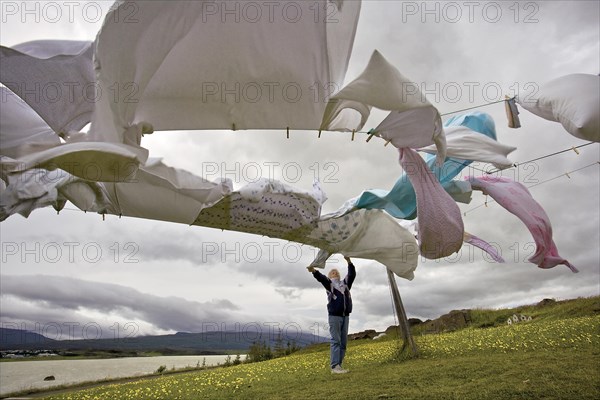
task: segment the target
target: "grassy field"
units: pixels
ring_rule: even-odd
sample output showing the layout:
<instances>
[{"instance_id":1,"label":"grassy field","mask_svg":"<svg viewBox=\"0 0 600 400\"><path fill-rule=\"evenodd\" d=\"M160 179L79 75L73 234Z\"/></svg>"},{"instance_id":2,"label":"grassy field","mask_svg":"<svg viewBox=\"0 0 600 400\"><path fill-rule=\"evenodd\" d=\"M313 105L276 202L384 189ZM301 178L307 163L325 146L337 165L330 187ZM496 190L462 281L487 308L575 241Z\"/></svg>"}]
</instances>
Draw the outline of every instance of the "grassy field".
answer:
<instances>
[{"instance_id":1,"label":"grassy field","mask_svg":"<svg viewBox=\"0 0 600 400\"><path fill-rule=\"evenodd\" d=\"M86 390L69 392L46 398L79 400L100 399L229 399L233 398L288 399L564 399L600 399L600 297L555 303L544 307L526 307L510 310L475 310L471 327L450 333L415 336L421 354L417 359L403 360L398 357L399 342L393 338L350 343L344 367L352 371L347 375L332 375L328 368L328 346L324 344L309 348L289 356L264 362L165 376L153 379L106 385ZM507 325L506 319L515 312L532 315L533 321Z\"/></svg>"}]
</instances>

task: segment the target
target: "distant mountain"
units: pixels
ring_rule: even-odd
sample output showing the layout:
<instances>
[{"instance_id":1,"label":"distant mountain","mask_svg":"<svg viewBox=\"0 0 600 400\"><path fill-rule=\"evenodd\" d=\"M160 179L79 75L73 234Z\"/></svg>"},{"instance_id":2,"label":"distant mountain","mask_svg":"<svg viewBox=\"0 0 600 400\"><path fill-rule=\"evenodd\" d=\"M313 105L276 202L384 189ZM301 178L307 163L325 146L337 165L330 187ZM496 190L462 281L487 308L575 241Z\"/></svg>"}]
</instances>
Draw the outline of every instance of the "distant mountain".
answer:
<instances>
[{"instance_id":1,"label":"distant mountain","mask_svg":"<svg viewBox=\"0 0 600 400\"><path fill-rule=\"evenodd\" d=\"M291 346L304 347L311 344L325 342L329 339L312 334L296 332L292 335L282 335L280 339L276 333L267 334L254 331L193 333L179 332L175 334L152 336L144 336L116 339L70 340L52 340L41 335L30 332L13 329L0 328L0 350L14 350L18 349L29 350L112 350L141 352L146 351L156 351L166 354L221 354L233 351L246 351L255 342L263 342L273 348L278 344L284 347Z\"/></svg>"},{"instance_id":2,"label":"distant mountain","mask_svg":"<svg viewBox=\"0 0 600 400\"><path fill-rule=\"evenodd\" d=\"M41 344L54 342L55 341L40 334L24 330L5 328L0 328L0 349L22 348L22 346L36 346Z\"/></svg>"}]
</instances>

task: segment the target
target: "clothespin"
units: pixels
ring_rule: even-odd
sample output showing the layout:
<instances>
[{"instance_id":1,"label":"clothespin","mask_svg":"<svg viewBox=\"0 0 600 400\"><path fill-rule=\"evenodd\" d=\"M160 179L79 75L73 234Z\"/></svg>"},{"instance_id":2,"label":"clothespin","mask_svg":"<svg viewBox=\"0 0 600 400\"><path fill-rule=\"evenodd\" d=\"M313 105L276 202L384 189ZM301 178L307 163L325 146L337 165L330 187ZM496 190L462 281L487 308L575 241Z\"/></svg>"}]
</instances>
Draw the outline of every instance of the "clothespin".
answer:
<instances>
[{"instance_id":1,"label":"clothespin","mask_svg":"<svg viewBox=\"0 0 600 400\"><path fill-rule=\"evenodd\" d=\"M355 135L355 128L354 130L353 128L352 133L351 141L354 141Z\"/></svg>"},{"instance_id":2,"label":"clothespin","mask_svg":"<svg viewBox=\"0 0 600 400\"><path fill-rule=\"evenodd\" d=\"M289 127L287 127L287 133L286 134L288 140L289 138Z\"/></svg>"},{"instance_id":3,"label":"clothespin","mask_svg":"<svg viewBox=\"0 0 600 400\"><path fill-rule=\"evenodd\" d=\"M564 174L568 177L567 178L571 179L571 178L568 172L567 172Z\"/></svg>"},{"instance_id":4,"label":"clothespin","mask_svg":"<svg viewBox=\"0 0 600 400\"><path fill-rule=\"evenodd\" d=\"M388 145L392 140L391 138L389 139L388 139L384 145L384 147Z\"/></svg>"},{"instance_id":5,"label":"clothespin","mask_svg":"<svg viewBox=\"0 0 600 400\"><path fill-rule=\"evenodd\" d=\"M232 131L236 131L236 126L234 122L232 125Z\"/></svg>"},{"instance_id":6,"label":"clothespin","mask_svg":"<svg viewBox=\"0 0 600 400\"><path fill-rule=\"evenodd\" d=\"M321 129L319 129L318 134L318 138L322 137L321 136Z\"/></svg>"},{"instance_id":7,"label":"clothespin","mask_svg":"<svg viewBox=\"0 0 600 400\"><path fill-rule=\"evenodd\" d=\"M366 142L369 142L375 134L375 129L372 129L368 131L368 139L367 137Z\"/></svg>"},{"instance_id":8,"label":"clothespin","mask_svg":"<svg viewBox=\"0 0 600 400\"><path fill-rule=\"evenodd\" d=\"M487 204L488 198L486 194L486 199L484 204L487 209L488 206Z\"/></svg>"},{"instance_id":9,"label":"clothespin","mask_svg":"<svg viewBox=\"0 0 600 400\"><path fill-rule=\"evenodd\" d=\"M572 146L572 150L578 155L580 154L576 147Z\"/></svg>"},{"instance_id":10,"label":"clothespin","mask_svg":"<svg viewBox=\"0 0 600 400\"><path fill-rule=\"evenodd\" d=\"M511 97L505 95L505 111L507 116L508 122L508 128L521 128L519 117L518 118L519 113L518 108L515 101L515 96Z\"/></svg>"},{"instance_id":11,"label":"clothespin","mask_svg":"<svg viewBox=\"0 0 600 400\"><path fill-rule=\"evenodd\" d=\"M119 217L120 220L122 216L122 215L120 212Z\"/></svg>"},{"instance_id":12,"label":"clothespin","mask_svg":"<svg viewBox=\"0 0 600 400\"><path fill-rule=\"evenodd\" d=\"M102 220L105 221L105 213L102 213Z\"/></svg>"}]
</instances>

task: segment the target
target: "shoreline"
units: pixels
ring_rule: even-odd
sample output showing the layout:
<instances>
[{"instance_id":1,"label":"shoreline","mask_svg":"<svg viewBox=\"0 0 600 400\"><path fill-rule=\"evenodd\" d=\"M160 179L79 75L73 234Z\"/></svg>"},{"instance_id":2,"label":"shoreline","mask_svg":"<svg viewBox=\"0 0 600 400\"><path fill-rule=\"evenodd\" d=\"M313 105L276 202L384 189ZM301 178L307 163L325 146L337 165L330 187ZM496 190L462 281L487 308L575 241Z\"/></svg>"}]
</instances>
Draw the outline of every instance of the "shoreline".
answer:
<instances>
[{"instance_id":1,"label":"shoreline","mask_svg":"<svg viewBox=\"0 0 600 400\"><path fill-rule=\"evenodd\" d=\"M87 381L70 385L62 385L54 387L26 390L4 394L0 395L0 400L6 400L17 397L21 399L26 398L42 398L46 396L59 394L92 388L109 384L134 382L144 380L156 379L162 376L187 373L197 371L197 372L225 367L221 365L214 365L212 366L183 368L174 370L166 370L162 373L153 373L145 375L118 378L95 381Z\"/></svg>"},{"instance_id":2,"label":"shoreline","mask_svg":"<svg viewBox=\"0 0 600 400\"><path fill-rule=\"evenodd\" d=\"M231 355L219 355L152 356L140 357L126 357L99 359L35 360L29 360L22 362L11 361L2 364L1 372L2 384L2 391L0 398L28 395L29 396L41 392L45 393L65 388L71 389L91 385L131 380L144 379L175 373L182 373L219 367L232 360ZM50 376L55 378L47 381L44 379Z\"/></svg>"}]
</instances>

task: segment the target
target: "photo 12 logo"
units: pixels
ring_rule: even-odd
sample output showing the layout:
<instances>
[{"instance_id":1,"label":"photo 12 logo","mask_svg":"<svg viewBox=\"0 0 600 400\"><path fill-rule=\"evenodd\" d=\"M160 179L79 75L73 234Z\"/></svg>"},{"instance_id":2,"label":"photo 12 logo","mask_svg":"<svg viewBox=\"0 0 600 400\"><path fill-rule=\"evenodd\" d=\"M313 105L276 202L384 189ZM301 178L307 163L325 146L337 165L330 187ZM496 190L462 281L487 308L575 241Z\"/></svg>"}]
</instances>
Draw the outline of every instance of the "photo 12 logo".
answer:
<instances>
[{"instance_id":1,"label":"photo 12 logo","mask_svg":"<svg viewBox=\"0 0 600 400\"><path fill-rule=\"evenodd\" d=\"M103 339L123 339L135 337L140 331L138 324L134 322L115 322L111 325L102 327L98 322L91 321L86 323L76 322L48 322L44 323L38 322L31 323L21 322L3 322L0 324L2 337L2 342L7 341L16 341L26 344L40 342L47 340L73 340L84 339L88 340ZM42 336L33 338L27 335L29 333L34 333Z\"/></svg>"},{"instance_id":2,"label":"photo 12 logo","mask_svg":"<svg viewBox=\"0 0 600 400\"><path fill-rule=\"evenodd\" d=\"M300 83L292 81L253 81L239 82L212 81L208 82L202 82L199 89L201 94L202 103L212 103L233 104L246 103L251 104L262 103L260 104L289 103L294 104L302 101L306 101L314 103L325 103L329 100L330 96L336 93L340 88L339 84L332 82L325 82L317 81L309 83Z\"/></svg>"},{"instance_id":3,"label":"photo 12 logo","mask_svg":"<svg viewBox=\"0 0 600 400\"><path fill-rule=\"evenodd\" d=\"M503 83L492 81L485 82L469 81L462 82L452 81L447 82L406 82L402 83L402 92L403 100L407 101L413 98L418 101L430 101L434 103L439 103L444 102L453 104L458 103L464 103L473 104L481 102L488 103L499 102L505 100L505 96L513 97L518 94L521 102L532 102L539 90L539 85L535 82L522 82Z\"/></svg>"},{"instance_id":4,"label":"photo 12 logo","mask_svg":"<svg viewBox=\"0 0 600 400\"><path fill-rule=\"evenodd\" d=\"M333 1L322 2L314 1L223 1L202 2L202 23L247 23L251 24L260 23L282 23L293 24L301 22L328 23L339 23L337 16L340 7Z\"/></svg>"},{"instance_id":5,"label":"photo 12 logo","mask_svg":"<svg viewBox=\"0 0 600 400\"><path fill-rule=\"evenodd\" d=\"M7 81L2 83L11 91L2 91L2 95L0 99L2 103L13 101L9 96L14 96L16 92L25 101L32 105L37 104L52 104L56 103L73 104L80 102L91 103L97 103L101 101L103 97L107 97L107 100L116 104L120 103L131 104L138 103L139 85L134 82L116 82L103 86L98 82L90 82L86 83L65 81L59 82L11 82Z\"/></svg>"},{"instance_id":6,"label":"photo 12 logo","mask_svg":"<svg viewBox=\"0 0 600 400\"><path fill-rule=\"evenodd\" d=\"M81 1L0 1L0 11L2 23L16 22L24 24L29 23L39 23L44 22L53 24L60 23L83 23L97 24L103 21L110 10L111 2ZM136 2L130 1L126 1L117 8L112 11L112 22L135 23L140 22L137 18L139 10L139 6Z\"/></svg>"},{"instance_id":7,"label":"photo 12 logo","mask_svg":"<svg viewBox=\"0 0 600 400\"><path fill-rule=\"evenodd\" d=\"M210 260L218 260L223 263L230 261L237 263L243 262L254 263L261 261L265 261L269 263L273 263L279 260L283 260L287 263L298 263L302 261L306 255L305 250L307 250L309 256L313 258L316 256L318 249L307 247L295 242L289 242L282 244L278 242L267 242L250 242L244 243L236 242L232 243L224 242L202 242L200 248L201 262L206 263Z\"/></svg>"},{"instance_id":8,"label":"photo 12 logo","mask_svg":"<svg viewBox=\"0 0 600 400\"><path fill-rule=\"evenodd\" d=\"M1 243L2 255L2 263L15 262L25 263L29 262L40 263L73 263L82 262L94 264L104 260L105 261L117 263L138 263L141 261L136 257L139 251L139 244L132 242L121 243L115 242L107 246L101 244L97 242L87 242L83 243L79 242L3 242Z\"/></svg>"},{"instance_id":9,"label":"photo 12 logo","mask_svg":"<svg viewBox=\"0 0 600 400\"><path fill-rule=\"evenodd\" d=\"M467 1L462 2L448 1L423 1L419 2L409 1L402 1L402 22L404 23L417 21L423 23L457 23L462 22L475 23L479 22L490 23L498 23L504 21L515 23L538 23L537 15L540 7L538 2L511 2L507 1L495 2Z\"/></svg>"},{"instance_id":10,"label":"photo 12 logo","mask_svg":"<svg viewBox=\"0 0 600 400\"><path fill-rule=\"evenodd\" d=\"M254 183L259 181L264 178L271 180L279 180L289 184L293 184L299 182L304 176L308 176L323 183L339 183L339 179L336 176L340 169L339 165L334 162L314 163L307 168L303 168L302 165L294 161L285 162L271 161L265 161L261 163L255 162L249 162L243 163L237 162L231 163L219 162L203 162L201 165L201 174L206 180L225 179L229 179L233 182L238 183Z\"/></svg>"}]
</instances>

